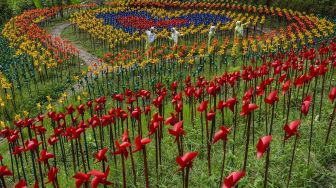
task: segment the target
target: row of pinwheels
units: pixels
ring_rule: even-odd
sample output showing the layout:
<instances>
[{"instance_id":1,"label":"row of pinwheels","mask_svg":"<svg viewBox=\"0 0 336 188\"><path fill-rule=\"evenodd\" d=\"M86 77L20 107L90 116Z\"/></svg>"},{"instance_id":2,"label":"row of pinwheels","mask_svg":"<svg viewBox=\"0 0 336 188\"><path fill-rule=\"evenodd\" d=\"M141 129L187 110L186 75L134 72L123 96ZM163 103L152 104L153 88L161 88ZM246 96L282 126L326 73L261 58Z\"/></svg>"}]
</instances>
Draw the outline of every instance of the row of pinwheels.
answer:
<instances>
[{"instance_id":1,"label":"row of pinwheels","mask_svg":"<svg viewBox=\"0 0 336 188\"><path fill-rule=\"evenodd\" d=\"M287 182L276 182L268 178L271 168L284 168L288 170L287 187L292 181L292 171L298 172L294 166L299 146L304 152L300 153L300 158L307 158L308 167L313 160L312 156L326 148L335 133L332 128L336 105L336 87L332 81L336 64L336 43L334 39L320 43L319 48L303 48L298 51L292 50L285 53L271 54L262 58L262 65L246 66L240 71L230 73L226 72L212 79L206 79L201 75L194 81L188 75L183 82L175 80L169 84L157 82L153 88L133 90L126 89L109 97L102 96L94 100L82 101L78 105L70 104L59 111L50 111L46 114L18 119L14 122L15 128L5 127L0 134L7 139L9 153L4 153L0 174L3 187L8 180L6 176L15 175L15 181L20 180L17 186L25 186L27 182L44 187L46 183L57 187L63 187L58 178L70 175L73 171L74 181L69 180L68 186L88 186L97 187L100 183L107 186L120 181L123 186L136 185L143 181L147 187L159 185L164 176L177 180L182 178L181 186L188 187L193 173L199 177L215 175L215 179L209 183L214 186L219 183L225 187L233 187L246 174L252 177L251 171L256 172L252 167L259 169L258 174L264 177L263 184L273 183L283 187ZM265 165L257 166L261 164L250 158L251 151L255 146L258 159L265 156ZM288 163L272 163L277 154L288 158L290 165L280 166ZM182 176L174 177L174 169L171 164L171 159L176 160L178 172ZM328 119L316 127L316 117ZM313 138L318 135L323 135L323 142ZM222 148L215 145L220 140L224 141ZM292 147L287 146L290 138L294 142ZM232 172L230 166L240 170ZM200 171L190 171L193 166ZM297 145L299 140L307 144ZM223 181L223 174L229 174ZM336 147L332 141L330 148ZM143 154L134 154L140 150ZM278 152L282 149L289 152ZM233 159L233 163L226 159ZM300 128L303 123L306 127ZM284 143L279 145L273 142ZM115 171L112 176L108 174Z\"/></svg>"}]
</instances>

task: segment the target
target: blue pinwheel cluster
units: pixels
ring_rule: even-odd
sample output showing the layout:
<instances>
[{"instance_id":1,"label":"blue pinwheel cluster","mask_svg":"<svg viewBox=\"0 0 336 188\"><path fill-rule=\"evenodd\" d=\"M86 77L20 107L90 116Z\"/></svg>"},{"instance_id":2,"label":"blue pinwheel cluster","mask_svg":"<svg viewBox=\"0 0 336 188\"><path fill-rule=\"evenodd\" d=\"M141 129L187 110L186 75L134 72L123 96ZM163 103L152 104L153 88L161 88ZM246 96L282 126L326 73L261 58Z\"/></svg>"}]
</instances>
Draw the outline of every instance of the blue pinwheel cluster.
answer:
<instances>
[{"instance_id":1,"label":"blue pinwheel cluster","mask_svg":"<svg viewBox=\"0 0 336 188\"><path fill-rule=\"evenodd\" d=\"M154 26L159 30L163 28L167 28L176 27L176 28L183 27L189 27L190 25L199 26L203 24L206 25L216 24L216 23L220 22L224 24L233 20L221 15L217 15L209 13L199 13L182 15L177 17L169 18L168 17L162 18L154 17L149 13L145 11L128 11L124 12L118 11L120 12L101 13L95 16L99 19L104 19L103 25L112 25L114 28L123 30L125 32L132 33L142 31L149 28L149 27ZM123 19L127 21L127 24L123 23ZM134 24L130 20L131 18L134 19ZM138 27L140 25L143 27Z\"/></svg>"},{"instance_id":2,"label":"blue pinwheel cluster","mask_svg":"<svg viewBox=\"0 0 336 188\"><path fill-rule=\"evenodd\" d=\"M179 16L179 18L186 19L187 19L191 22L186 26L190 26L192 24L197 27L198 26L203 25L201 24L208 25L215 24L219 22L220 22L223 24L227 23L232 21L233 20L224 16L211 14L212 13L197 13L195 14L191 14Z\"/></svg>"}]
</instances>

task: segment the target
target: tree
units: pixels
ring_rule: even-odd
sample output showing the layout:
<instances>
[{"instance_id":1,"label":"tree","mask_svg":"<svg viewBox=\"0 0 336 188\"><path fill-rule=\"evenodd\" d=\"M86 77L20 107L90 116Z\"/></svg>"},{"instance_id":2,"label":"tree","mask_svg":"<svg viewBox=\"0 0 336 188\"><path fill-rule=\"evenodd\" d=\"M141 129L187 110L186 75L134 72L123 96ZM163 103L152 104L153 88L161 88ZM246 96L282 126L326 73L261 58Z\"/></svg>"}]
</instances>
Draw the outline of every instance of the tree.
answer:
<instances>
[{"instance_id":1,"label":"tree","mask_svg":"<svg viewBox=\"0 0 336 188\"><path fill-rule=\"evenodd\" d=\"M3 0L5 1L0 1L0 25L4 24L12 15L12 10L11 10L7 1L8 0Z\"/></svg>"}]
</instances>

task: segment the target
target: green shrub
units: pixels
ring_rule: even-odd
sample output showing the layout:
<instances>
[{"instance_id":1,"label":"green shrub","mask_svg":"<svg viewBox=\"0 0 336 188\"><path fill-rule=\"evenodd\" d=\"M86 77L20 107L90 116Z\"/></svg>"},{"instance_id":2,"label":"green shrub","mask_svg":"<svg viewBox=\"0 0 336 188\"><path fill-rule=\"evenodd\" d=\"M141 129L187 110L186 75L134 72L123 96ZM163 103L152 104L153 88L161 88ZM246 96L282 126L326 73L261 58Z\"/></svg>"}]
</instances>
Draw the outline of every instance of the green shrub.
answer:
<instances>
[{"instance_id":1,"label":"green shrub","mask_svg":"<svg viewBox=\"0 0 336 188\"><path fill-rule=\"evenodd\" d=\"M0 25L2 25L12 16L12 12L11 8L10 8L8 3L7 0L1 0L0 3Z\"/></svg>"}]
</instances>

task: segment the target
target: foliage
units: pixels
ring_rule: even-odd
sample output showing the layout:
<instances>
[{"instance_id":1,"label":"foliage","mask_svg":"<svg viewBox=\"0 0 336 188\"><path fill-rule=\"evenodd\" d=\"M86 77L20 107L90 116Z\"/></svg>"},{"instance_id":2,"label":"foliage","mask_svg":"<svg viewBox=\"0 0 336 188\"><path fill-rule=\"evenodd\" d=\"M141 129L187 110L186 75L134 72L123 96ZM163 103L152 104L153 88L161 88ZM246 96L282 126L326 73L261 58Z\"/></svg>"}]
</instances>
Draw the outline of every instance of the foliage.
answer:
<instances>
[{"instance_id":1,"label":"foliage","mask_svg":"<svg viewBox=\"0 0 336 188\"><path fill-rule=\"evenodd\" d=\"M8 2L12 10L15 15L22 13L23 11L35 8L34 2L31 0L8 0Z\"/></svg>"},{"instance_id":2,"label":"foliage","mask_svg":"<svg viewBox=\"0 0 336 188\"><path fill-rule=\"evenodd\" d=\"M11 8L10 8L8 3L7 0L4 0L0 1L0 25L3 25L6 21L7 20L12 16L12 12Z\"/></svg>"},{"instance_id":3,"label":"foliage","mask_svg":"<svg viewBox=\"0 0 336 188\"><path fill-rule=\"evenodd\" d=\"M336 1L334 0L285 0L283 1L272 1L275 2L271 5L275 6L279 6L283 8L287 8L300 11L305 11L309 13L313 13L318 14L332 18L336 18Z\"/></svg>"}]
</instances>

